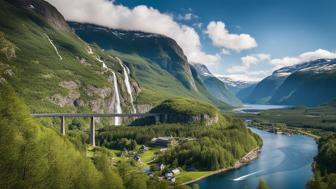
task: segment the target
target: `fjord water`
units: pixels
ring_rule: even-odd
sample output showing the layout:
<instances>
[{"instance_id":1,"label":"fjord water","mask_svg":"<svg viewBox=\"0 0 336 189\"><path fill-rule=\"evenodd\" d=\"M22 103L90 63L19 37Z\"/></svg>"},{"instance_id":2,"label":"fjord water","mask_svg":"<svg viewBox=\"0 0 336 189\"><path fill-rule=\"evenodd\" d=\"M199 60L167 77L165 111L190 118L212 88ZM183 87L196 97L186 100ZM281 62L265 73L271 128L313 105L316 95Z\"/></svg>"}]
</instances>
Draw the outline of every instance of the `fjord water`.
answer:
<instances>
[{"instance_id":1,"label":"fjord water","mask_svg":"<svg viewBox=\"0 0 336 189\"><path fill-rule=\"evenodd\" d=\"M249 189L255 189L258 185L259 178L264 178L269 186L273 189L304 189L306 184L313 175L311 166L314 157L317 153L317 145L313 138L301 135L288 136L275 134L252 128L251 128L253 132L259 135L263 140L263 146L259 158L253 161L249 164L238 169L229 172L211 176L198 182L201 189L242 189L245 187Z\"/></svg>"},{"instance_id":2,"label":"fjord water","mask_svg":"<svg viewBox=\"0 0 336 189\"><path fill-rule=\"evenodd\" d=\"M280 109L288 108L292 106L286 105L272 105L256 104L244 104L243 106L235 109L233 110L235 111L243 113L256 113L263 110Z\"/></svg>"}]
</instances>

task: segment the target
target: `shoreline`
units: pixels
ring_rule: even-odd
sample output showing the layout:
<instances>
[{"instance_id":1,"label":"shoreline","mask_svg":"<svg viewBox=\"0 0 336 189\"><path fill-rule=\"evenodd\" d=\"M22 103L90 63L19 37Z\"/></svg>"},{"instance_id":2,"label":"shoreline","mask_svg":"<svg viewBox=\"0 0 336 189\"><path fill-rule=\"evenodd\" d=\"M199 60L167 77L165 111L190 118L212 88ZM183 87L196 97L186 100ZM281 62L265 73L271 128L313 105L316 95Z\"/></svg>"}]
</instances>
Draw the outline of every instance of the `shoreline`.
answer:
<instances>
[{"instance_id":1,"label":"shoreline","mask_svg":"<svg viewBox=\"0 0 336 189\"><path fill-rule=\"evenodd\" d=\"M243 157L235 163L235 165L230 167L224 168L217 170L213 171L210 173L206 175L200 177L196 179L194 179L190 181L185 182L179 185L186 185L191 184L195 182L199 181L203 179L216 174L223 173L240 168L241 167L248 164L252 161L258 158L261 150L261 147L257 147L249 152Z\"/></svg>"}]
</instances>

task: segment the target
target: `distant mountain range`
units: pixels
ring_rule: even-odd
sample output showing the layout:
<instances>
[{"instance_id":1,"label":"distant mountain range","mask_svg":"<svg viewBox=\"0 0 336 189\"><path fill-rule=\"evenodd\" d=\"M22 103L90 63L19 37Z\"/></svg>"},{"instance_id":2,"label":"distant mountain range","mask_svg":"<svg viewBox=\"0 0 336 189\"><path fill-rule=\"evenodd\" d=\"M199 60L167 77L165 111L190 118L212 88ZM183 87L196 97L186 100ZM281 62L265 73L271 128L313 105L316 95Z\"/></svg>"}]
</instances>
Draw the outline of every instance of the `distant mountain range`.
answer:
<instances>
[{"instance_id":1,"label":"distant mountain range","mask_svg":"<svg viewBox=\"0 0 336 189\"><path fill-rule=\"evenodd\" d=\"M320 59L283 68L274 71L272 75L264 79L256 85L254 89L249 94L245 94L244 102L249 103L276 104L301 105L314 106L330 101L336 98L336 59Z\"/></svg>"},{"instance_id":2,"label":"distant mountain range","mask_svg":"<svg viewBox=\"0 0 336 189\"><path fill-rule=\"evenodd\" d=\"M227 85L230 90L235 94L236 94L241 90L249 87L257 83L258 82L247 81L239 80L235 80L229 77L221 76L216 76L217 78Z\"/></svg>"}]
</instances>

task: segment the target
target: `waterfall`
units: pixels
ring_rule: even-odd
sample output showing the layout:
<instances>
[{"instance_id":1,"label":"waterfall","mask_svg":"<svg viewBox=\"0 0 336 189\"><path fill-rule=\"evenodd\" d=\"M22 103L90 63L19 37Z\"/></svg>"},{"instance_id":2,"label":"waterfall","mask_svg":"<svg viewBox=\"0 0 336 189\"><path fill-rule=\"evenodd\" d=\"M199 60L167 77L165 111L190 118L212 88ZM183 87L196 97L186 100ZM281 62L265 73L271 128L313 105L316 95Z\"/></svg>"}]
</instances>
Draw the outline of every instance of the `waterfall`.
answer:
<instances>
[{"instance_id":1,"label":"waterfall","mask_svg":"<svg viewBox=\"0 0 336 189\"><path fill-rule=\"evenodd\" d=\"M45 34L48 40L53 47L56 53L60 59L61 61L63 58L59 53L57 48L54 44L52 40L51 40L47 34Z\"/></svg>"},{"instance_id":2,"label":"waterfall","mask_svg":"<svg viewBox=\"0 0 336 189\"><path fill-rule=\"evenodd\" d=\"M120 114L122 113L120 98L117 79L115 72L112 72L113 76L114 87L115 95L114 94L115 98L115 113ZM119 125L121 124L121 117L115 117L114 120L114 124L118 126Z\"/></svg>"},{"instance_id":3,"label":"waterfall","mask_svg":"<svg viewBox=\"0 0 336 189\"><path fill-rule=\"evenodd\" d=\"M124 65L122 61L117 57L117 59L119 63L123 69L124 76L124 80L127 91L128 95L129 94L131 106L132 106L132 113L136 113L136 110L134 104L134 100L132 95L132 91L130 82L129 77L130 72L129 68L125 65Z\"/></svg>"}]
</instances>

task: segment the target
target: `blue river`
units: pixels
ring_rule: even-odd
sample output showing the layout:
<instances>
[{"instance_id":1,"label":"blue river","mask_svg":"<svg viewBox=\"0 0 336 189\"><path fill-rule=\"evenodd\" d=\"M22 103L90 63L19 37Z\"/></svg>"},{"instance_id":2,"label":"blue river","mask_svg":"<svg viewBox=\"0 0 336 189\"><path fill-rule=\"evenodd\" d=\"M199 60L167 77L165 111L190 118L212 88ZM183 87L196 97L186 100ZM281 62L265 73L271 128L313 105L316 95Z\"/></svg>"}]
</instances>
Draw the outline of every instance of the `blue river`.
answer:
<instances>
[{"instance_id":1,"label":"blue river","mask_svg":"<svg viewBox=\"0 0 336 189\"><path fill-rule=\"evenodd\" d=\"M301 135L288 136L275 134L252 128L251 129L263 139L264 146L263 144L259 158L236 170L211 176L197 182L201 189L242 189L246 188L251 189L256 189L260 178L265 179L268 185L273 189L304 189L306 184L311 178L313 175L311 166L314 158L317 154L317 145L314 139Z\"/></svg>"}]
</instances>

